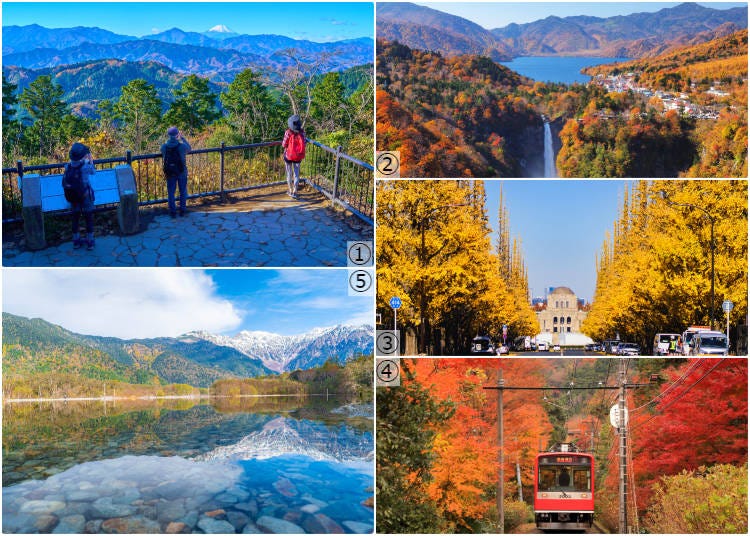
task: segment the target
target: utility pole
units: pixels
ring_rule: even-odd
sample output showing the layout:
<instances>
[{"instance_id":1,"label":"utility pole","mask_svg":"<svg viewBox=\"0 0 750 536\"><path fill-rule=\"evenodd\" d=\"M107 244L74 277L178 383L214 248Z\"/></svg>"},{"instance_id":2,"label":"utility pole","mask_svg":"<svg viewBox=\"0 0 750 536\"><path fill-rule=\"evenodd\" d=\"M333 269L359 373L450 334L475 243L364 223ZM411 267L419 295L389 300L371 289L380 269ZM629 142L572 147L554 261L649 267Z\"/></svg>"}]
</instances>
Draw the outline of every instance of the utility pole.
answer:
<instances>
[{"instance_id":1,"label":"utility pole","mask_svg":"<svg viewBox=\"0 0 750 536\"><path fill-rule=\"evenodd\" d=\"M612 426L617 428L619 436L620 500L620 520L619 533L624 534L628 533L627 520L626 491L626 430L627 426L625 393L627 389L632 389L647 386L651 384L627 383L626 378L626 360L621 358L618 385L608 386L603 385L586 387L572 386L548 386L540 387L505 385L501 370L499 370L497 386L487 386L482 388L489 390L498 390L498 442L500 446L499 458L500 462L498 489L498 508L501 526L500 531L504 529L504 514L502 500L504 489L503 448L503 390L524 391L548 391L552 390L561 391L584 390L617 390L619 394L619 402L611 408L610 418ZM614 414L615 409L619 410L619 415Z\"/></svg>"},{"instance_id":2,"label":"utility pole","mask_svg":"<svg viewBox=\"0 0 750 536\"><path fill-rule=\"evenodd\" d=\"M625 415L626 407L625 401L626 371L626 359L622 358L620 361L620 370L619 374L620 378L619 399L618 407L619 411L619 421L618 425L619 439L619 534L628 534L627 517L627 467L626 463L627 459L626 452L626 419Z\"/></svg>"},{"instance_id":3,"label":"utility pole","mask_svg":"<svg viewBox=\"0 0 750 536\"><path fill-rule=\"evenodd\" d=\"M499 519L499 533L504 534L504 459L503 408L503 391L504 381L502 377L502 368L498 367L498 432L499 454L499 477L497 493L497 504Z\"/></svg>"}]
</instances>

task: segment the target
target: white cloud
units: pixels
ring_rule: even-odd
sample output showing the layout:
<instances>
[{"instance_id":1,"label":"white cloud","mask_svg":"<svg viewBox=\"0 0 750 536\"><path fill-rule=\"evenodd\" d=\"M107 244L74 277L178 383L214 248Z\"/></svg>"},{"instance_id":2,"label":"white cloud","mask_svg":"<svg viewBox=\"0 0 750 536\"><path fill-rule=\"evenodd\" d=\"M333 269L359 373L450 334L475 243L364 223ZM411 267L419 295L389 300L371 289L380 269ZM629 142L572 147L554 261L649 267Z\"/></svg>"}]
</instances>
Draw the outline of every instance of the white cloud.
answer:
<instances>
[{"instance_id":1,"label":"white cloud","mask_svg":"<svg viewBox=\"0 0 750 536\"><path fill-rule=\"evenodd\" d=\"M31 318L38 317L77 333L125 338L145 338L163 336L175 336L197 329L220 332L233 329L240 325L242 312L229 301L219 296L213 279L201 270L159 269L84 269L75 270L43 269L3 270L3 311Z\"/></svg>"}]
</instances>

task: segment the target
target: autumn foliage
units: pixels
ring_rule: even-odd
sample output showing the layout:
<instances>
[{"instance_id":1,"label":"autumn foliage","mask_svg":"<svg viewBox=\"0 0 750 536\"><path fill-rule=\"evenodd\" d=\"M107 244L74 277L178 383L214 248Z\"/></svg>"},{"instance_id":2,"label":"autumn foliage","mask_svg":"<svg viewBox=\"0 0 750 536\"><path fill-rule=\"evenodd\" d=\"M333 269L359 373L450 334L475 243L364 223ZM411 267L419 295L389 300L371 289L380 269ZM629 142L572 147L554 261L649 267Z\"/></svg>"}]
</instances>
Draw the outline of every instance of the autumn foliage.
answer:
<instances>
[{"instance_id":1,"label":"autumn foliage","mask_svg":"<svg viewBox=\"0 0 750 536\"><path fill-rule=\"evenodd\" d=\"M410 372L408 383L416 384L438 404L443 404L445 417L424 424L435 434L428 447L432 462L429 471L411 472L406 478L411 485L419 485L426 499L434 506L439 524L431 529L440 532L495 531L497 522L496 493L499 471L499 457L497 433L497 392L483 388L497 385L498 367L502 368L505 382L541 385L542 381L536 360L464 359L412 359L405 365ZM552 429L539 396L507 392L504 401L506 444L505 468L506 498L517 494L515 483L515 462L521 464L523 482L531 483L533 460L540 443L546 443ZM384 415L378 422L379 429L398 417ZM410 532L408 527L401 527L399 531Z\"/></svg>"},{"instance_id":2,"label":"autumn foliage","mask_svg":"<svg viewBox=\"0 0 750 536\"><path fill-rule=\"evenodd\" d=\"M422 343L419 348L406 348L401 354L427 353L431 355L466 355L471 339L478 334L486 334L496 339L500 338L503 325L508 325L508 338L536 333L538 329L536 318L528 302L526 275L518 244L513 249L507 226L507 218L500 213L501 250L492 251L483 183L478 181L380 181L378 185L377 224L378 241L377 302L385 324L392 325L393 311L388 305L391 296L401 296L403 306L398 311L398 329L414 333Z\"/></svg>"},{"instance_id":3,"label":"autumn foliage","mask_svg":"<svg viewBox=\"0 0 750 536\"><path fill-rule=\"evenodd\" d=\"M597 283L592 307L582 327L585 333L598 340L609 339L619 332L622 339L636 341L649 353L654 333L681 333L691 324L708 325L712 306L719 328L725 318L720 306L726 298L736 304L730 319L731 328L747 316L747 181L731 180L689 181L638 181L624 197L622 208L611 233L604 242L597 264ZM715 218L715 302L710 304L711 270L710 222L703 210ZM665 191L672 206L661 197L661 191ZM676 204L689 204L695 207L681 207ZM730 340L735 344L738 338L731 335Z\"/></svg>"}]
</instances>

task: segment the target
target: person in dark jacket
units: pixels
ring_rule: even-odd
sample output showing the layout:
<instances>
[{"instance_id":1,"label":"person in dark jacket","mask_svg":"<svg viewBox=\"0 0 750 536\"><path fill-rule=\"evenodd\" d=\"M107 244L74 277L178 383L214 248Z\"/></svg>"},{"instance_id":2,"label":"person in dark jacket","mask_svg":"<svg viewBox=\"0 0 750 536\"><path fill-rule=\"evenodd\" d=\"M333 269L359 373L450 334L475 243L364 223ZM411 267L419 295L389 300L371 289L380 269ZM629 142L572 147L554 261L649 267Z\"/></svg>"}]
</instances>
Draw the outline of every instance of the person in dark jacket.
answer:
<instances>
[{"instance_id":1,"label":"person in dark jacket","mask_svg":"<svg viewBox=\"0 0 750 536\"><path fill-rule=\"evenodd\" d=\"M94 193L90 183L90 178L94 175L95 171L93 163L93 158L88 147L81 143L77 142L72 144L71 148L69 152L70 161L65 167L66 172L69 167L74 169L80 168L82 183L83 181L84 194L80 202L71 202L73 246L76 250L84 245L91 251L94 247L93 224ZM86 240L82 239L79 232L80 215L84 214L86 229Z\"/></svg>"},{"instance_id":2,"label":"person in dark jacket","mask_svg":"<svg viewBox=\"0 0 750 536\"><path fill-rule=\"evenodd\" d=\"M305 148L307 141L300 116L295 114L288 118L288 128L285 132L282 142L282 146L284 149L283 157L285 162L286 172L286 178L288 186L288 195L293 198L297 199L297 191L300 178L300 167L305 155Z\"/></svg>"},{"instance_id":3,"label":"person in dark jacket","mask_svg":"<svg viewBox=\"0 0 750 536\"><path fill-rule=\"evenodd\" d=\"M186 203L188 194L187 187L188 176L186 162L186 155L192 149L187 140L181 135L177 127L173 126L167 130L168 139L161 147L164 173L167 181L168 203L171 218L176 218L177 210L175 200L175 196L176 188L179 187L180 196L179 205L180 203L179 212L180 216L184 216L186 212Z\"/></svg>"}]
</instances>

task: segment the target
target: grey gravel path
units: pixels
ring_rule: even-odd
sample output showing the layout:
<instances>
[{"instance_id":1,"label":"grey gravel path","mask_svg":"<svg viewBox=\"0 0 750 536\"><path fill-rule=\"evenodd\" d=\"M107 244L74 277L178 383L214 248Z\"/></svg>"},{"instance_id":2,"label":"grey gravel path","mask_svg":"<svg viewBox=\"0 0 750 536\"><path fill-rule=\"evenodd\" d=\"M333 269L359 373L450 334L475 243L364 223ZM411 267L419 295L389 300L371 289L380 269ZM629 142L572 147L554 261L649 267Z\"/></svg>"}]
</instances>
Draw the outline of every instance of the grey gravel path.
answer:
<instances>
[{"instance_id":1,"label":"grey gravel path","mask_svg":"<svg viewBox=\"0 0 750 536\"><path fill-rule=\"evenodd\" d=\"M38 251L30 251L12 244L3 244L3 266L120 267L135 266L242 267L247 266L296 267L346 266L346 241L373 240L373 228L339 211L333 211L324 197L308 188L297 201L278 191L264 194L256 202L252 199L238 205L188 206L189 211L184 217L170 218L165 210L151 210L141 223L142 232L128 236L113 234L97 236L94 250L74 249L70 241Z\"/></svg>"}]
</instances>

